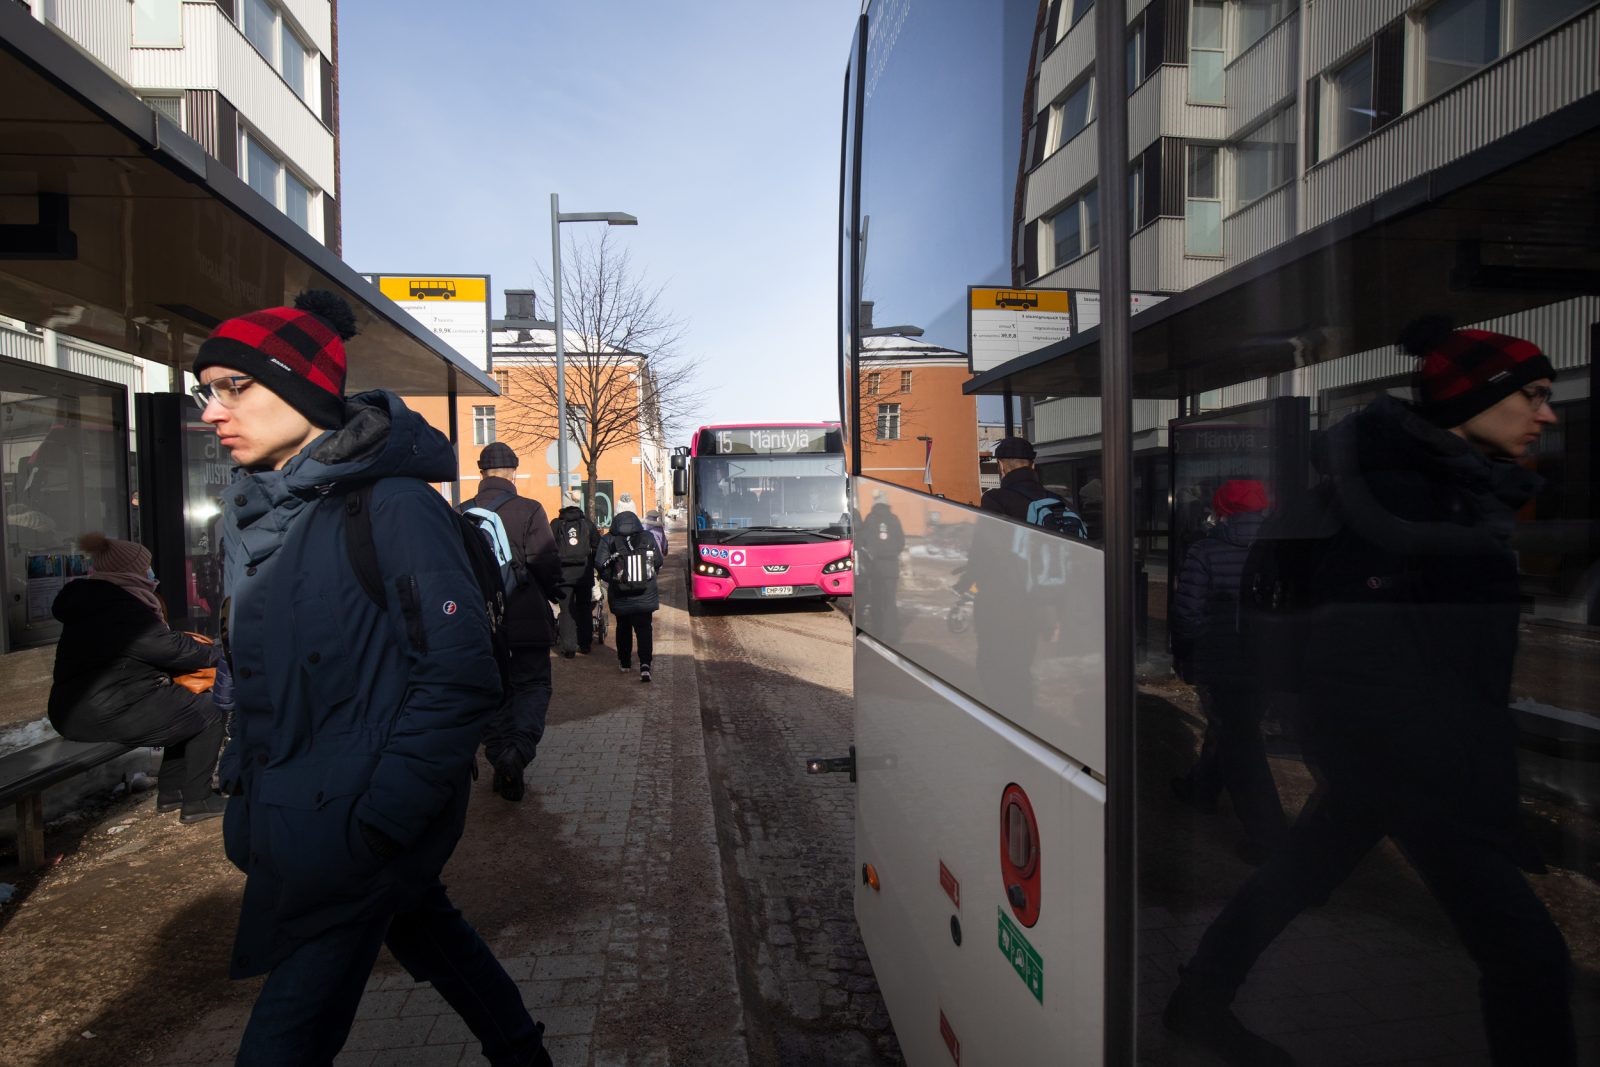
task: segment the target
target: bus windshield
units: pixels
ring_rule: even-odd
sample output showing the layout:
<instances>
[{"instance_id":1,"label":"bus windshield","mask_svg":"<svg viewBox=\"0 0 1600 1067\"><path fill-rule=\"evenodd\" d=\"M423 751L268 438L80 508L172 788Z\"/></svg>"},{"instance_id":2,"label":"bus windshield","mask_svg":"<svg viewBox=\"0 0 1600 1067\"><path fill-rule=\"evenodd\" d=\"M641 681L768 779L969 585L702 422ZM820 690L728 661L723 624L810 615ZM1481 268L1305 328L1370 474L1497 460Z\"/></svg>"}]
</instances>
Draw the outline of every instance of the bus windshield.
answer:
<instances>
[{"instance_id":1,"label":"bus windshield","mask_svg":"<svg viewBox=\"0 0 1600 1067\"><path fill-rule=\"evenodd\" d=\"M696 513L695 526L701 541L727 543L782 540L821 541L848 537L849 524L843 456L837 455L742 455L701 457L694 463Z\"/></svg>"}]
</instances>

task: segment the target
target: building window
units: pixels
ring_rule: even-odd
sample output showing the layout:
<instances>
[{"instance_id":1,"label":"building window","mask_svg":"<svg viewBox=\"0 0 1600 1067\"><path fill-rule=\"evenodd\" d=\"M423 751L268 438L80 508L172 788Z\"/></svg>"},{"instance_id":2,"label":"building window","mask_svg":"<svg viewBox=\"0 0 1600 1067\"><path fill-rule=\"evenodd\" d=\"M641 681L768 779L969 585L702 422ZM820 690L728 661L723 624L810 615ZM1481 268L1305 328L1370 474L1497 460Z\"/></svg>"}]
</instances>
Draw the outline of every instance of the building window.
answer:
<instances>
[{"instance_id":1,"label":"building window","mask_svg":"<svg viewBox=\"0 0 1600 1067\"><path fill-rule=\"evenodd\" d=\"M1371 133L1376 113L1374 106L1373 57L1370 49L1364 49L1359 55L1328 76L1324 114L1326 119L1327 154L1335 152Z\"/></svg>"},{"instance_id":2,"label":"building window","mask_svg":"<svg viewBox=\"0 0 1600 1067\"><path fill-rule=\"evenodd\" d=\"M1225 56L1224 45L1225 5L1222 0L1192 0L1190 24L1189 73L1188 97L1192 103L1219 104L1225 101Z\"/></svg>"},{"instance_id":3,"label":"building window","mask_svg":"<svg viewBox=\"0 0 1600 1067\"><path fill-rule=\"evenodd\" d=\"M474 442L476 446L483 446L496 442L496 409L491 405L476 405L472 407Z\"/></svg>"},{"instance_id":4,"label":"building window","mask_svg":"<svg viewBox=\"0 0 1600 1067\"><path fill-rule=\"evenodd\" d=\"M891 404L878 404L877 409L877 439L882 440L898 440L900 436L900 413L901 405L897 403Z\"/></svg>"},{"instance_id":5,"label":"building window","mask_svg":"<svg viewBox=\"0 0 1600 1067\"><path fill-rule=\"evenodd\" d=\"M133 28L132 43L134 47L163 47L178 48L183 46L182 21L182 0L133 0Z\"/></svg>"},{"instance_id":6,"label":"building window","mask_svg":"<svg viewBox=\"0 0 1600 1067\"><path fill-rule=\"evenodd\" d=\"M1047 20L1049 32L1049 47L1052 47L1063 38L1071 27L1075 25L1093 7L1093 0L1051 0L1047 14Z\"/></svg>"},{"instance_id":7,"label":"building window","mask_svg":"<svg viewBox=\"0 0 1600 1067\"><path fill-rule=\"evenodd\" d=\"M878 395L881 387L881 374L877 372L869 372L867 376L867 395Z\"/></svg>"},{"instance_id":8,"label":"building window","mask_svg":"<svg viewBox=\"0 0 1600 1067\"><path fill-rule=\"evenodd\" d=\"M1059 268L1098 248L1098 187L1092 187L1071 201L1047 220L1050 233L1050 242L1054 257L1048 269Z\"/></svg>"},{"instance_id":9,"label":"building window","mask_svg":"<svg viewBox=\"0 0 1600 1067\"><path fill-rule=\"evenodd\" d=\"M1235 0L1235 35L1234 56L1241 54L1263 37L1280 22L1295 6L1295 0Z\"/></svg>"},{"instance_id":10,"label":"building window","mask_svg":"<svg viewBox=\"0 0 1600 1067\"><path fill-rule=\"evenodd\" d=\"M900 373L900 391L903 393L909 393L912 389L912 380L913 372L910 370L902 370Z\"/></svg>"},{"instance_id":11,"label":"building window","mask_svg":"<svg viewBox=\"0 0 1600 1067\"><path fill-rule=\"evenodd\" d=\"M1129 165L1127 194L1129 213L1129 234L1139 229L1141 217L1141 204L1144 188L1144 165L1142 158Z\"/></svg>"},{"instance_id":12,"label":"building window","mask_svg":"<svg viewBox=\"0 0 1600 1067\"><path fill-rule=\"evenodd\" d=\"M1126 93L1131 96L1143 80L1143 64L1145 52L1144 40L1145 26L1143 17L1140 17L1133 27L1126 40L1125 64L1126 68Z\"/></svg>"},{"instance_id":13,"label":"building window","mask_svg":"<svg viewBox=\"0 0 1600 1067\"><path fill-rule=\"evenodd\" d=\"M1080 133L1094 119L1094 79L1092 75L1067 93L1051 110L1051 127L1048 152L1053 152L1064 146Z\"/></svg>"},{"instance_id":14,"label":"building window","mask_svg":"<svg viewBox=\"0 0 1600 1067\"><path fill-rule=\"evenodd\" d=\"M1424 11L1421 17L1421 28L1423 59L1422 76L1423 99L1430 99L1442 94L1494 61L1501 52L1501 12L1498 0L1443 0Z\"/></svg>"},{"instance_id":15,"label":"building window","mask_svg":"<svg viewBox=\"0 0 1600 1067\"><path fill-rule=\"evenodd\" d=\"M283 212L309 233L319 237L320 212L314 210L318 195L314 189L291 170L264 144L251 134L243 132L244 149L241 155L244 166L243 177L251 188Z\"/></svg>"},{"instance_id":16,"label":"building window","mask_svg":"<svg viewBox=\"0 0 1600 1067\"><path fill-rule=\"evenodd\" d=\"M492 371L493 379L502 396L509 395L510 389L510 378L509 371L504 369L496 369Z\"/></svg>"},{"instance_id":17,"label":"building window","mask_svg":"<svg viewBox=\"0 0 1600 1067\"><path fill-rule=\"evenodd\" d=\"M1296 172L1296 110L1292 105L1244 135L1233 150L1234 176L1234 205L1236 209L1246 206L1292 179Z\"/></svg>"},{"instance_id":18,"label":"building window","mask_svg":"<svg viewBox=\"0 0 1600 1067\"><path fill-rule=\"evenodd\" d=\"M1200 256L1219 256L1223 253L1221 223L1222 213L1219 150L1216 146L1191 145L1187 147L1185 254Z\"/></svg>"},{"instance_id":19,"label":"building window","mask_svg":"<svg viewBox=\"0 0 1600 1067\"><path fill-rule=\"evenodd\" d=\"M1511 49L1520 48L1589 6L1594 0L1519 0L1513 5L1510 44Z\"/></svg>"},{"instance_id":20,"label":"building window","mask_svg":"<svg viewBox=\"0 0 1600 1067\"><path fill-rule=\"evenodd\" d=\"M301 99L309 105L316 105L311 97L313 82L306 77L311 51L277 6L265 0L242 0L239 6L239 21L244 35Z\"/></svg>"}]
</instances>

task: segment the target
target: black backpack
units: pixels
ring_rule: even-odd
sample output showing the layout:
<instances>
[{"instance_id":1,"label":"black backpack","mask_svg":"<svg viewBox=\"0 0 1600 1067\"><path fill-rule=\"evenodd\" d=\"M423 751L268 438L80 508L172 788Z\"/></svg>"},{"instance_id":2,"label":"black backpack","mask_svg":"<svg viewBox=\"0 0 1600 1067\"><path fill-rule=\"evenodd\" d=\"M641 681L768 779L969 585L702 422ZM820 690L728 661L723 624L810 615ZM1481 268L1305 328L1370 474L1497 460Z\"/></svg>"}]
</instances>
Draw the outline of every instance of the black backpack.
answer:
<instances>
[{"instance_id":1,"label":"black backpack","mask_svg":"<svg viewBox=\"0 0 1600 1067\"><path fill-rule=\"evenodd\" d=\"M607 560L607 579L613 592L626 596L641 594L648 591L650 582L655 574L650 548L654 546L654 537L646 533L649 543L648 547L636 547L633 542L633 535L624 535L622 540L623 548Z\"/></svg>"},{"instance_id":2,"label":"black backpack","mask_svg":"<svg viewBox=\"0 0 1600 1067\"><path fill-rule=\"evenodd\" d=\"M592 552L590 532L592 528L585 517L580 516L575 519L557 518L552 524L552 530L556 543L559 560L564 568L581 567L587 563Z\"/></svg>"},{"instance_id":3,"label":"black backpack","mask_svg":"<svg viewBox=\"0 0 1600 1067\"><path fill-rule=\"evenodd\" d=\"M509 691L512 656L506 615L507 601L500 564L477 522L448 507L440 498L454 522L484 603L489 622L492 651L497 664L503 689ZM380 608L387 609L387 598L375 543L371 512L373 483L368 482L345 494L343 498L347 551L350 564L366 594ZM415 585L401 577L395 584L407 626L407 638L418 653L427 652L426 635Z\"/></svg>"}]
</instances>

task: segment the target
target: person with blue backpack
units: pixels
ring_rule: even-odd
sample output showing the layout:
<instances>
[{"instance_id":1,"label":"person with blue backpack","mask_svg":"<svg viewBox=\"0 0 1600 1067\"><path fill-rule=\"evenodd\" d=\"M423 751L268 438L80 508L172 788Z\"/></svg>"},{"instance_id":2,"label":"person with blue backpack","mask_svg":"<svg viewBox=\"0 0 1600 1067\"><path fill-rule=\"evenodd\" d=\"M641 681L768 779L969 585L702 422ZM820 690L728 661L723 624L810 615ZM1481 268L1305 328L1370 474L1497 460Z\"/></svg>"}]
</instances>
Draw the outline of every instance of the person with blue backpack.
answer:
<instances>
[{"instance_id":1,"label":"person with blue backpack","mask_svg":"<svg viewBox=\"0 0 1600 1067\"><path fill-rule=\"evenodd\" d=\"M452 443L393 394L380 389L345 398L346 340L355 334L354 312L335 294L312 291L288 306L263 309L224 321L199 348L193 397L237 467L223 500L225 650L233 680L231 737L218 770L228 800L222 832L225 855L246 875L229 972L236 979L265 975L238 1050L235 1067L329 1066L345 1043L379 950L384 946L417 982L429 982L471 1029L491 1065L549 1067L550 1059L516 984L449 898L440 876L464 829L476 752L486 723L502 703L502 666L495 632L500 590L488 588L493 569L478 534L429 484L457 477Z\"/></svg>"},{"instance_id":2,"label":"person with blue backpack","mask_svg":"<svg viewBox=\"0 0 1600 1067\"><path fill-rule=\"evenodd\" d=\"M1061 535L1087 540L1088 532L1084 521L1061 497L1043 485L1034 464L1036 453L1030 442L1019 436L1009 436L996 443L993 454L1002 475L1000 486L986 491L980 499L980 509L1010 517Z\"/></svg>"},{"instance_id":3,"label":"person with blue backpack","mask_svg":"<svg viewBox=\"0 0 1600 1067\"><path fill-rule=\"evenodd\" d=\"M551 648L557 634L551 604L560 598L561 565L550 523L540 502L519 496L513 480L520 458L503 442L492 442L481 451L478 463L482 478L477 495L459 505L464 515L478 523L497 550L506 589L506 618L511 655L511 667L505 699L484 734L484 755L493 768L493 791L510 802L520 802L525 794L524 774L542 738L552 692Z\"/></svg>"}]
</instances>

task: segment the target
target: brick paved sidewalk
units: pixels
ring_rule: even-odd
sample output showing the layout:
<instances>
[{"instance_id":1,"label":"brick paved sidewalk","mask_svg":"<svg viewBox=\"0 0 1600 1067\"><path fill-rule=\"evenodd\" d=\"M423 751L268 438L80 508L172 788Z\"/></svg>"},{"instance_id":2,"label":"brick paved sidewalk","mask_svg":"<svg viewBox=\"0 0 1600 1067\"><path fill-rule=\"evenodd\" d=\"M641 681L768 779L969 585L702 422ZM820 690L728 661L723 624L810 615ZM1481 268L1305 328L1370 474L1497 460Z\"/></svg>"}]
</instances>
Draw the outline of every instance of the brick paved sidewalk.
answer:
<instances>
[{"instance_id":1,"label":"brick paved sidewalk","mask_svg":"<svg viewBox=\"0 0 1600 1067\"><path fill-rule=\"evenodd\" d=\"M614 648L597 646L593 656L556 661L552 720L528 775L528 797L515 807L492 795L486 773L475 788L462 850L445 873L447 886L521 987L528 1009L547 1026L546 1041L557 1067L666 1067L673 1064L742 1067L748 1059L710 797L691 633L682 604L682 569L670 566L662 577L663 609L656 616L655 682L646 686L617 670ZM478 1064L485 1063L467 1027L431 987L414 983L384 952L338 1064L342 1067ZM533 881L568 904L557 921L540 921L549 908L500 906L492 929L468 902L468 879L496 877L480 855L468 868L462 858L474 836L508 825L519 834L509 856L493 856L494 863L526 863ZM156 1061L166 1067L230 1064L249 1008L236 1005L211 1012ZM571 878L539 877L539 865L560 861L576 869Z\"/></svg>"}]
</instances>

